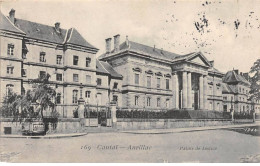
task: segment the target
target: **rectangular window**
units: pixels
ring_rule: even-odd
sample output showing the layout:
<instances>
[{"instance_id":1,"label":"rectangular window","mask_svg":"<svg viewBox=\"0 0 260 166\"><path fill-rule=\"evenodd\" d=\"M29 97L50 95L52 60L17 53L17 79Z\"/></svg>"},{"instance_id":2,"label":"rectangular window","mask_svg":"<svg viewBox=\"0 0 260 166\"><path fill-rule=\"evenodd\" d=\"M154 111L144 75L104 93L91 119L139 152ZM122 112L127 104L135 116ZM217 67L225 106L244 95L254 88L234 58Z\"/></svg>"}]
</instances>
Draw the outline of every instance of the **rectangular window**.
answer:
<instances>
[{"instance_id":1,"label":"rectangular window","mask_svg":"<svg viewBox=\"0 0 260 166\"><path fill-rule=\"evenodd\" d=\"M151 88L151 76L147 76L147 87L150 88Z\"/></svg>"},{"instance_id":2,"label":"rectangular window","mask_svg":"<svg viewBox=\"0 0 260 166\"><path fill-rule=\"evenodd\" d=\"M135 84L138 85L139 85L139 74L135 73Z\"/></svg>"},{"instance_id":3,"label":"rectangular window","mask_svg":"<svg viewBox=\"0 0 260 166\"><path fill-rule=\"evenodd\" d=\"M92 59L87 57L86 60L86 67L90 67L91 60Z\"/></svg>"},{"instance_id":4,"label":"rectangular window","mask_svg":"<svg viewBox=\"0 0 260 166\"><path fill-rule=\"evenodd\" d=\"M46 62L45 55L47 54L44 52L40 52L40 62Z\"/></svg>"},{"instance_id":5,"label":"rectangular window","mask_svg":"<svg viewBox=\"0 0 260 166\"><path fill-rule=\"evenodd\" d=\"M139 97L137 96L135 96L135 106L138 106L138 101Z\"/></svg>"},{"instance_id":6,"label":"rectangular window","mask_svg":"<svg viewBox=\"0 0 260 166\"><path fill-rule=\"evenodd\" d=\"M14 51L13 53L14 49L14 45L12 44L8 44L7 53L8 56L13 56L14 55Z\"/></svg>"},{"instance_id":7,"label":"rectangular window","mask_svg":"<svg viewBox=\"0 0 260 166\"><path fill-rule=\"evenodd\" d=\"M62 56L61 55L57 55L56 62L56 64L61 65L62 63Z\"/></svg>"},{"instance_id":8,"label":"rectangular window","mask_svg":"<svg viewBox=\"0 0 260 166\"><path fill-rule=\"evenodd\" d=\"M59 92L56 97L56 102L57 104L61 104L61 94Z\"/></svg>"},{"instance_id":9,"label":"rectangular window","mask_svg":"<svg viewBox=\"0 0 260 166\"><path fill-rule=\"evenodd\" d=\"M157 107L160 107L160 98L157 98Z\"/></svg>"},{"instance_id":10,"label":"rectangular window","mask_svg":"<svg viewBox=\"0 0 260 166\"><path fill-rule=\"evenodd\" d=\"M117 89L118 87L118 83L116 82L114 82L113 89Z\"/></svg>"},{"instance_id":11,"label":"rectangular window","mask_svg":"<svg viewBox=\"0 0 260 166\"><path fill-rule=\"evenodd\" d=\"M227 99L227 97L223 97L223 100L226 101Z\"/></svg>"},{"instance_id":12,"label":"rectangular window","mask_svg":"<svg viewBox=\"0 0 260 166\"><path fill-rule=\"evenodd\" d=\"M46 72L44 71L40 71L40 79L42 79L46 77Z\"/></svg>"},{"instance_id":13,"label":"rectangular window","mask_svg":"<svg viewBox=\"0 0 260 166\"><path fill-rule=\"evenodd\" d=\"M85 96L86 98L90 98L91 91L85 91Z\"/></svg>"},{"instance_id":14,"label":"rectangular window","mask_svg":"<svg viewBox=\"0 0 260 166\"><path fill-rule=\"evenodd\" d=\"M149 97L147 97L147 105L148 107L151 106L151 98Z\"/></svg>"},{"instance_id":15,"label":"rectangular window","mask_svg":"<svg viewBox=\"0 0 260 166\"><path fill-rule=\"evenodd\" d=\"M91 84L91 76L90 75L86 75L86 82L87 84Z\"/></svg>"},{"instance_id":16,"label":"rectangular window","mask_svg":"<svg viewBox=\"0 0 260 166\"><path fill-rule=\"evenodd\" d=\"M73 90L73 96L72 103L77 103L78 99L78 90Z\"/></svg>"},{"instance_id":17,"label":"rectangular window","mask_svg":"<svg viewBox=\"0 0 260 166\"><path fill-rule=\"evenodd\" d=\"M169 90L169 79L166 79L166 89Z\"/></svg>"},{"instance_id":18,"label":"rectangular window","mask_svg":"<svg viewBox=\"0 0 260 166\"><path fill-rule=\"evenodd\" d=\"M22 77L27 77L27 70L26 69L22 69Z\"/></svg>"},{"instance_id":19,"label":"rectangular window","mask_svg":"<svg viewBox=\"0 0 260 166\"><path fill-rule=\"evenodd\" d=\"M79 81L78 76L78 74L73 74L73 80L74 82L78 82Z\"/></svg>"},{"instance_id":20,"label":"rectangular window","mask_svg":"<svg viewBox=\"0 0 260 166\"><path fill-rule=\"evenodd\" d=\"M97 78L97 85L102 85L102 79L101 78Z\"/></svg>"},{"instance_id":21,"label":"rectangular window","mask_svg":"<svg viewBox=\"0 0 260 166\"><path fill-rule=\"evenodd\" d=\"M113 96L113 101L117 103L118 101L118 96L114 95Z\"/></svg>"},{"instance_id":22,"label":"rectangular window","mask_svg":"<svg viewBox=\"0 0 260 166\"><path fill-rule=\"evenodd\" d=\"M8 66L7 69L7 74L13 74L14 67L12 66Z\"/></svg>"},{"instance_id":23,"label":"rectangular window","mask_svg":"<svg viewBox=\"0 0 260 166\"><path fill-rule=\"evenodd\" d=\"M161 88L160 87L160 78L157 78L157 89Z\"/></svg>"},{"instance_id":24,"label":"rectangular window","mask_svg":"<svg viewBox=\"0 0 260 166\"><path fill-rule=\"evenodd\" d=\"M78 56L74 55L73 58L73 65L78 65Z\"/></svg>"},{"instance_id":25,"label":"rectangular window","mask_svg":"<svg viewBox=\"0 0 260 166\"><path fill-rule=\"evenodd\" d=\"M58 74L57 72L56 77L57 82L58 81L62 81L62 74Z\"/></svg>"}]
</instances>

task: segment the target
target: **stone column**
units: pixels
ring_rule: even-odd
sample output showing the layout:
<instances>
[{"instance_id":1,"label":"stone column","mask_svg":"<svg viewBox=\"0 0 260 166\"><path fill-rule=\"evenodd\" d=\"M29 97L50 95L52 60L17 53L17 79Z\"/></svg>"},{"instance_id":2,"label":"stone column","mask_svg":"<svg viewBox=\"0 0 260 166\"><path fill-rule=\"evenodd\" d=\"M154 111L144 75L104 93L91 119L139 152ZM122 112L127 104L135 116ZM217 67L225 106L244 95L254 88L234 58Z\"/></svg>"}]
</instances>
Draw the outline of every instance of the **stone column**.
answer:
<instances>
[{"instance_id":1,"label":"stone column","mask_svg":"<svg viewBox=\"0 0 260 166\"><path fill-rule=\"evenodd\" d=\"M110 106L111 110L112 127L115 128L116 128L117 124L116 109L116 103L115 102L111 102L110 104L111 108Z\"/></svg>"},{"instance_id":2,"label":"stone column","mask_svg":"<svg viewBox=\"0 0 260 166\"><path fill-rule=\"evenodd\" d=\"M204 97L204 103L203 103L204 105L204 109L208 109L208 97L207 99L208 95L208 91L206 90L208 90L207 86L208 88L207 76L204 76L203 79L203 90L204 94L203 99Z\"/></svg>"},{"instance_id":3,"label":"stone column","mask_svg":"<svg viewBox=\"0 0 260 166\"><path fill-rule=\"evenodd\" d=\"M184 71L182 73L182 77L183 81L182 79L183 84L182 88L183 86L182 93L182 108L187 108L187 73L188 72Z\"/></svg>"},{"instance_id":4,"label":"stone column","mask_svg":"<svg viewBox=\"0 0 260 166\"><path fill-rule=\"evenodd\" d=\"M173 98L174 108L179 109L179 88L178 75L176 71L174 74L173 72Z\"/></svg>"},{"instance_id":5,"label":"stone column","mask_svg":"<svg viewBox=\"0 0 260 166\"><path fill-rule=\"evenodd\" d=\"M199 93L200 91L199 96L199 101L200 107L198 108L203 109L204 109L204 104L203 106L204 101L203 94L204 96L203 87L204 89L203 84L203 76L202 74L199 78Z\"/></svg>"},{"instance_id":6,"label":"stone column","mask_svg":"<svg viewBox=\"0 0 260 166\"><path fill-rule=\"evenodd\" d=\"M187 103L187 108L191 109L192 107L192 87L191 76L191 72L188 72L187 75L187 100L188 98Z\"/></svg>"}]
</instances>

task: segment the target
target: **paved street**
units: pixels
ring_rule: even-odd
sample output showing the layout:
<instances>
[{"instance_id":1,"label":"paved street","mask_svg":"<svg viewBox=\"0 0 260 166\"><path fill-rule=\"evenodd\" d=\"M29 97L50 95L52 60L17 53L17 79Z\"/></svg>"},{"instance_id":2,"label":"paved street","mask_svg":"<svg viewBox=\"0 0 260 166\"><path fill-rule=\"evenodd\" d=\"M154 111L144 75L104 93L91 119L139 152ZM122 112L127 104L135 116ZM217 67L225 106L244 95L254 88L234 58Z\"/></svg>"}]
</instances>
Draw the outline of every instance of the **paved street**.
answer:
<instances>
[{"instance_id":1,"label":"paved street","mask_svg":"<svg viewBox=\"0 0 260 166\"><path fill-rule=\"evenodd\" d=\"M118 133L93 133L81 137L54 139L29 139L15 138L11 139L5 138L0 139L0 161L17 162L246 162L259 161L260 155L260 137L243 134L234 131L222 130L210 130L208 131L201 131L180 133L160 134L140 134Z\"/></svg>"}]
</instances>

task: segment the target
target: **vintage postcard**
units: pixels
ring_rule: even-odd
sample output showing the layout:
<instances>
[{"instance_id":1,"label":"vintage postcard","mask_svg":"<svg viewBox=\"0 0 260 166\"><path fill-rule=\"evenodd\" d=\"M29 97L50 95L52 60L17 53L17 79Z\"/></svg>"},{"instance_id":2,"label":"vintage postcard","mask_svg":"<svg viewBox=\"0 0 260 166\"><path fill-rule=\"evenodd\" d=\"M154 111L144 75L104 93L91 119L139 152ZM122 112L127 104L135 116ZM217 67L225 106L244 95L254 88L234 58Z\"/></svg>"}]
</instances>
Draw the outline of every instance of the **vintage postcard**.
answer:
<instances>
[{"instance_id":1,"label":"vintage postcard","mask_svg":"<svg viewBox=\"0 0 260 166\"><path fill-rule=\"evenodd\" d=\"M242 163L260 163L260 4L258 0L126 0L3 0L0 3L0 161L11 163Z\"/></svg>"}]
</instances>

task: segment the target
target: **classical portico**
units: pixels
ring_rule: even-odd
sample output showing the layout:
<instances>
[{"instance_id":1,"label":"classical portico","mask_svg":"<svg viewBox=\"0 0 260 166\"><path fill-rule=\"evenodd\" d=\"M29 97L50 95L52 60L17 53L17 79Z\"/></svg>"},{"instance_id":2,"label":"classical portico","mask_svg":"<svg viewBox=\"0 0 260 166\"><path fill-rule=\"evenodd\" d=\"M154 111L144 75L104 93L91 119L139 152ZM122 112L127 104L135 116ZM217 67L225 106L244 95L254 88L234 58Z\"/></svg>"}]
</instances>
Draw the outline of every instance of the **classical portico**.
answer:
<instances>
[{"instance_id":1,"label":"classical portico","mask_svg":"<svg viewBox=\"0 0 260 166\"><path fill-rule=\"evenodd\" d=\"M209 64L207 61L202 55L199 54L183 62L174 64L172 67L173 81L173 102L176 109L188 109L192 110L203 109L208 109L207 104L207 89L208 83L207 79Z\"/></svg>"}]
</instances>

